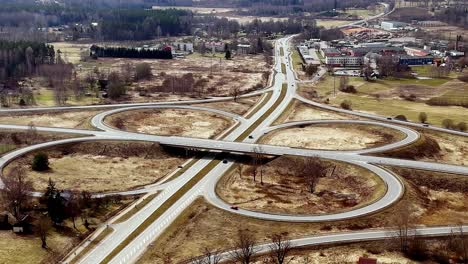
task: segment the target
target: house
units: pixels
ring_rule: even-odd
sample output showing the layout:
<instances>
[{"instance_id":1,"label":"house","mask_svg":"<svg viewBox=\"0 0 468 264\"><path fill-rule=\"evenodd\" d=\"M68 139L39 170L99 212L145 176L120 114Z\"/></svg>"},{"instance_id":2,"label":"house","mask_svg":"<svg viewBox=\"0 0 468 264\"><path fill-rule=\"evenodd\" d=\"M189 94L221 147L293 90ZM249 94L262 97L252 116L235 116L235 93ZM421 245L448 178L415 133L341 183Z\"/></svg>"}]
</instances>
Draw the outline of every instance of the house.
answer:
<instances>
[{"instance_id":1,"label":"house","mask_svg":"<svg viewBox=\"0 0 468 264\"><path fill-rule=\"evenodd\" d=\"M325 63L330 66L339 67L360 67L363 63L363 57L361 56L355 56L349 55L343 54L345 55L331 56L327 56L325 59Z\"/></svg>"},{"instance_id":2,"label":"house","mask_svg":"<svg viewBox=\"0 0 468 264\"><path fill-rule=\"evenodd\" d=\"M193 53L194 51L194 44L190 42L175 42L171 45L173 46L175 50L180 51L186 52L189 53Z\"/></svg>"},{"instance_id":3,"label":"house","mask_svg":"<svg viewBox=\"0 0 468 264\"><path fill-rule=\"evenodd\" d=\"M223 42L210 41L212 42L207 42L205 43L205 47L213 53L216 52L224 52L225 50L225 43Z\"/></svg>"},{"instance_id":4,"label":"house","mask_svg":"<svg viewBox=\"0 0 468 264\"><path fill-rule=\"evenodd\" d=\"M249 54L251 50L251 45L247 44L238 44L237 47L237 53L240 54Z\"/></svg>"},{"instance_id":5,"label":"house","mask_svg":"<svg viewBox=\"0 0 468 264\"><path fill-rule=\"evenodd\" d=\"M377 259L362 257L360 257L358 263L359 264L377 264Z\"/></svg>"}]
</instances>

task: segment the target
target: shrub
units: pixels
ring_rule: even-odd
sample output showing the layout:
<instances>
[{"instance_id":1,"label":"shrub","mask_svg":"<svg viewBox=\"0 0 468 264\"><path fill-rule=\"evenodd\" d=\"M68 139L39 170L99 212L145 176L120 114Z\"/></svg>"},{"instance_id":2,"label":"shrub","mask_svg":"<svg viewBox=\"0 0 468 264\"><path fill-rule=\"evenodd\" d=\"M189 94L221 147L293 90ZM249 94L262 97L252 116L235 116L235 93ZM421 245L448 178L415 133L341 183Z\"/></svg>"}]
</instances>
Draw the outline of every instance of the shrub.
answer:
<instances>
[{"instance_id":1,"label":"shrub","mask_svg":"<svg viewBox=\"0 0 468 264\"><path fill-rule=\"evenodd\" d=\"M346 100L342 101L340 105L341 107L342 108L347 110L351 110L352 108L352 102L349 100Z\"/></svg>"},{"instance_id":2,"label":"shrub","mask_svg":"<svg viewBox=\"0 0 468 264\"><path fill-rule=\"evenodd\" d=\"M357 91L353 85L346 85L345 87L341 88L340 87L340 91L347 93L356 93Z\"/></svg>"},{"instance_id":3,"label":"shrub","mask_svg":"<svg viewBox=\"0 0 468 264\"><path fill-rule=\"evenodd\" d=\"M43 153L39 153L35 155L33 159L32 168L35 171L45 171L49 169L49 163L47 154Z\"/></svg>"},{"instance_id":4,"label":"shrub","mask_svg":"<svg viewBox=\"0 0 468 264\"><path fill-rule=\"evenodd\" d=\"M421 112L419 115L419 119L421 123L426 123L427 119L427 114L425 112Z\"/></svg>"},{"instance_id":5,"label":"shrub","mask_svg":"<svg viewBox=\"0 0 468 264\"><path fill-rule=\"evenodd\" d=\"M452 119L444 119L442 122L443 127L448 129L452 129L454 127L454 123Z\"/></svg>"},{"instance_id":6,"label":"shrub","mask_svg":"<svg viewBox=\"0 0 468 264\"><path fill-rule=\"evenodd\" d=\"M405 115L399 115L395 116L395 119L402 121L408 121Z\"/></svg>"},{"instance_id":7,"label":"shrub","mask_svg":"<svg viewBox=\"0 0 468 264\"><path fill-rule=\"evenodd\" d=\"M467 124L464 122L460 122L457 126L460 131L465 132L467 129Z\"/></svg>"},{"instance_id":8,"label":"shrub","mask_svg":"<svg viewBox=\"0 0 468 264\"><path fill-rule=\"evenodd\" d=\"M135 80L140 81L138 80L151 79L153 75L152 73L151 66L147 63L141 63L137 65L136 64L135 73Z\"/></svg>"},{"instance_id":9,"label":"shrub","mask_svg":"<svg viewBox=\"0 0 468 264\"><path fill-rule=\"evenodd\" d=\"M459 76L458 79L463 82L467 82L468 84L468 75L464 74L466 75Z\"/></svg>"}]
</instances>

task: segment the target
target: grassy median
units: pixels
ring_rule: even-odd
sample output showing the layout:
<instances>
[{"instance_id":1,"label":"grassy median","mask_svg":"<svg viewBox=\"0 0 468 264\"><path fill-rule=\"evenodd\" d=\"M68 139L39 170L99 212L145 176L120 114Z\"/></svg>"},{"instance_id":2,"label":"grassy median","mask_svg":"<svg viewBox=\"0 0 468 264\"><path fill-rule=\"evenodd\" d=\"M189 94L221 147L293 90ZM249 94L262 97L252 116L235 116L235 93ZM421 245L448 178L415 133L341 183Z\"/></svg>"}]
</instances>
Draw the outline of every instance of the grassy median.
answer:
<instances>
[{"instance_id":1,"label":"grassy median","mask_svg":"<svg viewBox=\"0 0 468 264\"><path fill-rule=\"evenodd\" d=\"M234 141L238 142L242 141L260 125L280 104L286 95L287 88L287 84L283 84L281 92L279 97L275 103L257 120L243 133Z\"/></svg>"}]
</instances>

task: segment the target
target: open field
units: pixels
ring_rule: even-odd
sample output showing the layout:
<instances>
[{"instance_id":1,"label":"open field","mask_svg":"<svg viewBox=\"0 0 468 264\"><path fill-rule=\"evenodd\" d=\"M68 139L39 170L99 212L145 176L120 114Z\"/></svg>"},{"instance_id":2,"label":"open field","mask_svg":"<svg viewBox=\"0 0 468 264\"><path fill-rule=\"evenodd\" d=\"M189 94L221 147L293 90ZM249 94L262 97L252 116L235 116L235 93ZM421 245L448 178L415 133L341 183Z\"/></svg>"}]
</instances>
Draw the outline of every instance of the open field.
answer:
<instances>
[{"instance_id":1,"label":"open field","mask_svg":"<svg viewBox=\"0 0 468 264\"><path fill-rule=\"evenodd\" d=\"M335 232L394 226L395 221L400 215L401 208L409 204L415 207L415 213L412 217L415 224L438 225L457 224L461 221L466 223L467 216L468 194L460 192L460 187L468 185L468 178L459 175L452 183L455 175L445 174L438 175L441 179L445 179L444 195L429 196L428 191L435 191L440 193L439 187L435 184L422 184L418 179L422 181L431 176L431 173L423 172L417 172L422 174L409 181L404 181L407 187L404 195L399 203L378 213L353 220L319 223L292 223L267 221L241 216L213 207L200 198L181 215L176 220L147 250L138 263L162 263L167 264L178 263L202 254L206 248L213 250L221 250L234 247L239 230L246 230L255 238L258 243L269 241L272 234L282 234L290 238L297 238L314 234ZM431 201L428 197L436 199Z\"/></svg>"},{"instance_id":2,"label":"open field","mask_svg":"<svg viewBox=\"0 0 468 264\"><path fill-rule=\"evenodd\" d=\"M46 188L49 178L56 182L61 189L84 190L91 192L121 191L149 184L154 183L172 172L186 160L181 156L168 152L156 144L137 142L87 142L60 146L41 151L49 155L50 170L43 172L35 172L29 168L35 153L33 153L14 161L5 168L6 175L15 166L25 167L28 176L33 182L33 187L40 192Z\"/></svg>"},{"instance_id":3,"label":"open field","mask_svg":"<svg viewBox=\"0 0 468 264\"><path fill-rule=\"evenodd\" d=\"M345 99L351 101L353 110L367 112L387 116L394 116L402 114L406 116L408 120L418 121L419 112L426 112L428 116L428 123L438 126L442 126L442 120L449 118L454 120L455 123L462 122L467 122L468 109L456 106L433 106L426 104L426 101L431 98L443 96L452 93L464 93L468 90L467 85L457 80L451 79L442 79L420 80L414 79L392 80L381 80L374 82L366 82L360 78L350 78L349 84L355 86L357 90L356 94L343 93L338 90L339 82L339 78L336 78L336 96L334 96L334 82L333 77L327 76L319 83L315 87L308 84L302 84L299 89L303 95L309 98L321 101L328 99L330 104L338 106ZM413 101L406 100L402 97L414 97Z\"/></svg>"},{"instance_id":4,"label":"open field","mask_svg":"<svg viewBox=\"0 0 468 264\"><path fill-rule=\"evenodd\" d=\"M196 13L203 14L213 14L226 13L231 12L236 10L233 8L227 8L207 7L203 7L183 6L152 6L152 9L171 9L175 8L176 9L189 10Z\"/></svg>"},{"instance_id":5,"label":"open field","mask_svg":"<svg viewBox=\"0 0 468 264\"><path fill-rule=\"evenodd\" d=\"M289 110L279 117L275 122L275 124L279 124L296 121L313 120L355 120L360 119L358 117L325 110L313 107L301 102L294 100Z\"/></svg>"},{"instance_id":6,"label":"open field","mask_svg":"<svg viewBox=\"0 0 468 264\"><path fill-rule=\"evenodd\" d=\"M0 124L24 125L28 125L32 124L36 126L52 127L73 128L92 129L90 122L91 118L100 112L96 110L97 111L58 111L54 112L52 111L37 113L32 112L28 113L24 113L20 112L16 113L0 113Z\"/></svg>"},{"instance_id":7,"label":"open field","mask_svg":"<svg viewBox=\"0 0 468 264\"><path fill-rule=\"evenodd\" d=\"M356 16L360 18L365 18L377 15L378 14L383 12L384 10L383 6L381 5L376 5L374 6L367 8L369 9L359 8L350 8L346 9L345 13L349 15Z\"/></svg>"},{"instance_id":8,"label":"open field","mask_svg":"<svg viewBox=\"0 0 468 264\"><path fill-rule=\"evenodd\" d=\"M0 155L12 150L19 148L41 143L57 140L65 139L70 138L77 137L80 135L64 134L57 133L39 132L32 130L27 131L21 130L0 130Z\"/></svg>"},{"instance_id":9,"label":"open field","mask_svg":"<svg viewBox=\"0 0 468 264\"><path fill-rule=\"evenodd\" d=\"M245 165L240 168L242 172L242 177L238 168L227 173L218 183L216 189L217 194L226 202L247 210L276 213L311 215L334 213L346 211L361 207L381 197L385 192L386 188L381 179L369 171L348 164L326 161L321 161L330 168L327 177L319 179L314 193L309 193L305 178L301 173L300 169L305 160L297 157L280 157L262 166L263 174L263 185L258 179L254 181L252 176L253 170L252 166Z\"/></svg>"},{"instance_id":10,"label":"open field","mask_svg":"<svg viewBox=\"0 0 468 264\"><path fill-rule=\"evenodd\" d=\"M48 107L57 106L57 104L54 98L54 93L51 89L43 87L40 87L40 88L33 90L34 99L35 99L36 106L41 107ZM92 96L85 96L78 100L74 97L73 96L69 96L68 101L67 99L66 104L71 106L84 105L90 105L97 104L101 102L100 99Z\"/></svg>"},{"instance_id":11,"label":"open field","mask_svg":"<svg viewBox=\"0 0 468 264\"><path fill-rule=\"evenodd\" d=\"M419 131L422 135L418 141L412 144L383 154L384 156L388 156L405 159L439 162L458 165L468 165L468 157L466 154L468 151L468 137L453 135L447 133L423 130Z\"/></svg>"},{"instance_id":12,"label":"open field","mask_svg":"<svg viewBox=\"0 0 468 264\"><path fill-rule=\"evenodd\" d=\"M316 21L318 26L322 26L326 28L332 28L348 24L354 21L349 20L342 20L324 19L317 19Z\"/></svg>"},{"instance_id":13,"label":"open field","mask_svg":"<svg viewBox=\"0 0 468 264\"><path fill-rule=\"evenodd\" d=\"M194 104L194 106L200 106L205 107L222 110L228 112L234 113L242 116L246 114L258 101L261 97L262 96L252 96L254 97L242 98L238 98L237 101L232 100L232 101L217 102L213 103L198 104Z\"/></svg>"},{"instance_id":14,"label":"open field","mask_svg":"<svg viewBox=\"0 0 468 264\"><path fill-rule=\"evenodd\" d=\"M390 239L386 240L382 240L367 242L354 243L343 245L328 245L296 249L292 250L286 260L290 264L327 264L350 263L357 263L360 257L366 256L370 258L378 259L378 263L387 264L394 263L407 264L420 263L410 259L402 253L398 251L398 246ZM435 239L426 239L430 246L430 249L441 249L435 246L439 241ZM262 264L262 257L258 257L256 261L252 262L255 264Z\"/></svg>"},{"instance_id":15,"label":"open field","mask_svg":"<svg viewBox=\"0 0 468 264\"><path fill-rule=\"evenodd\" d=\"M377 126L354 124L323 124L318 125L310 125L303 127L294 127L277 130L269 133L260 140L265 144L302 148L331 150L355 150L381 146L386 144L393 143L405 137L399 132Z\"/></svg>"},{"instance_id":16,"label":"open field","mask_svg":"<svg viewBox=\"0 0 468 264\"><path fill-rule=\"evenodd\" d=\"M41 247L41 241L39 237L26 235L27 236L15 235L11 230L6 231L2 230L0 233L0 263L55 263L57 260L57 256L65 254L71 249L76 242L76 238L64 236L55 232L51 232L50 236L47 238L47 242L49 249L46 250Z\"/></svg>"},{"instance_id":17,"label":"open field","mask_svg":"<svg viewBox=\"0 0 468 264\"><path fill-rule=\"evenodd\" d=\"M156 99L160 96L169 96L170 94L155 91L155 87L162 84L165 74L179 77L185 74L192 73L195 80L202 79L206 81L205 88L202 96L213 95L221 96L224 95L229 95L232 87L237 87L243 92L254 89L253 87L257 85L265 85L269 74L269 68L263 55L241 55L235 56L230 60L226 60L223 53L217 53L212 56L210 54L202 55L197 52L182 59L178 58L170 60L134 59L112 58L100 58L97 60L77 61L75 60L71 61L78 65L78 71L79 75L83 76L97 68L102 72L106 72L114 70L120 71L123 65L127 63L135 65L139 63L145 62L151 65L154 76L153 80L141 81L131 87L133 88L138 87L148 92L144 96L140 96L138 92L130 90L126 99L132 101L150 101ZM75 58L79 57L82 52L89 49L90 44L83 44L67 42L52 43L53 45L64 50L68 57ZM128 43L115 43L115 45L128 46Z\"/></svg>"},{"instance_id":18,"label":"open field","mask_svg":"<svg viewBox=\"0 0 468 264\"><path fill-rule=\"evenodd\" d=\"M144 109L142 110L135 110L114 114L106 118L107 123L115 127L129 131L149 134L153 134L165 136L181 136L203 138L213 138L234 124L234 121L226 117L204 111L198 111L175 109Z\"/></svg>"}]
</instances>

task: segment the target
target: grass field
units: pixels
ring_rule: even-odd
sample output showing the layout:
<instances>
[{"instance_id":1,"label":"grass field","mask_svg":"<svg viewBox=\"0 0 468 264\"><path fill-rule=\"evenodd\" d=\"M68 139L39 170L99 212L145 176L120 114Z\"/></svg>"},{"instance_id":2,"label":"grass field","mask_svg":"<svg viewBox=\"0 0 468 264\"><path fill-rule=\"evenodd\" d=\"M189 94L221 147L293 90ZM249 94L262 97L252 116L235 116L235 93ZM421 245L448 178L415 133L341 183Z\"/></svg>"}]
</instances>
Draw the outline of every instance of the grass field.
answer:
<instances>
[{"instance_id":1,"label":"grass field","mask_svg":"<svg viewBox=\"0 0 468 264\"><path fill-rule=\"evenodd\" d=\"M348 24L349 23L353 21L343 20L337 20L321 19L317 19L317 24L318 26L322 26L326 28L332 28Z\"/></svg>"},{"instance_id":2,"label":"grass field","mask_svg":"<svg viewBox=\"0 0 468 264\"><path fill-rule=\"evenodd\" d=\"M320 98L329 98L330 104L338 106L344 99L352 101L352 110L362 111L387 116L394 116L402 114L412 121L418 121L419 112L426 112L428 116L428 122L435 125L441 126L442 120L449 118L454 120L454 122L468 122L468 109L454 106L433 106L426 104L425 99L414 101L408 101L398 97L400 87L410 87L410 91L418 93L418 89L422 89L417 96L423 98L424 96L433 97L437 96L451 100L460 100L460 98L466 98L468 88L453 87L447 84L452 79L431 79L427 80L409 79L380 80L373 82L366 82L362 79L357 77L349 78L349 84L355 86L357 90L356 94L343 93L338 90L340 80L338 76L334 85L334 78L330 76L325 76L325 78L314 87L304 85L300 86L301 91L306 91L312 89L316 90ZM334 94L334 86L336 86L336 97ZM384 95L379 98L375 95ZM429 95L434 92L434 96ZM444 88L440 87L444 84Z\"/></svg>"},{"instance_id":3,"label":"grass field","mask_svg":"<svg viewBox=\"0 0 468 264\"><path fill-rule=\"evenodd\" d=\"M38 106L47 107L52 106L56 106L57 104L54 98L54 93L51 89L47 89L43 88L42 89L38 89L33 92L36 103ZM95 104L99 103L99 98L97 98L93 96L88 97L84 97L80 100L76 100L73 96L70 96L69 100L65 101L67 105L88 105Z\"/></svg>"},{"instance_id":4,"label":"grass field","mask_svg":"<svg viewBox=\"0 0 468 264\"><path fill-rule=\"evenodd\" d=\"M16 148L16 146L12 144L4 144L0 143L0 154L3 154L8 152Z\"/></svg>"},{"instance_id":5,"label":"grass field","mask_svg":"<svg viewBox=\"0 0 468 264\"><path fill-rule=\"evenodd\" d=\"M10 231L6 231L2 230L0 233L0 263L54 263L53 259L55 254L63 254L65 250L70 249L72 245L73 239L59 234L51 231L47 239L48 250L42 248L40 238L36 236L23 236L17 235Z\"/></svg>"},{"instance_id":6,"label":"grass field","mask_svg":"<svg viewBox=\"0 0 468 264\"><path fill-rule=\"evenodd\" d=\"M295 70L298 71L302 70L302 65L303 61L297 49L293 49L292 56L292 63Z\"/></svg>"}]
</instances>

